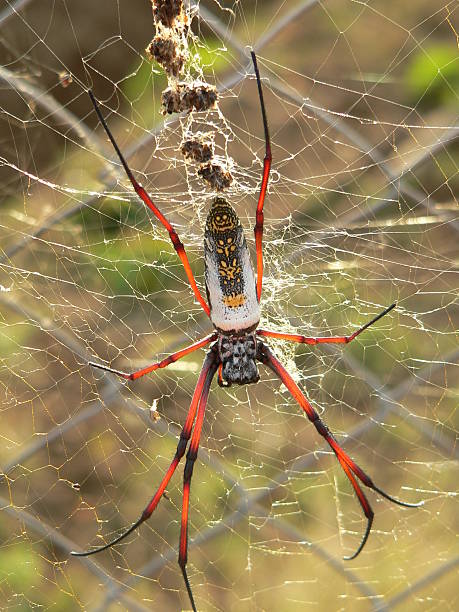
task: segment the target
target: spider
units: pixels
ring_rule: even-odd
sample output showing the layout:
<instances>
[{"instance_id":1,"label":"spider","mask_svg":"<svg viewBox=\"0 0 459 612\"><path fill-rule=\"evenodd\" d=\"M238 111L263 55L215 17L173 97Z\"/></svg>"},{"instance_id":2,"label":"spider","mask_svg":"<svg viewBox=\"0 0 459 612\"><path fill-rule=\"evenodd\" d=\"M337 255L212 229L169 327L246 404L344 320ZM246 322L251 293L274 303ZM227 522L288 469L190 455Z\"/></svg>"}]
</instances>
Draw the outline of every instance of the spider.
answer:
<instances>
[{"instance_id":1,"label":"spider","mask_svg":"<svg viewBox=\"0 0 459 612\"><path fill-rule=\"evenodd\" d=\"M270 137L260 76L255 53L251 51L264 129L265 153L261 186L256 210L255 239L257 272L256 279L240 220L231 205L221 196L214 199L207 217L204 236L205 280L208 304L203 298L196 284L184 247L175 230L134 177L102 115L92 90L89 94L99 119L105 130L136 193L166 229L184 268L194 294L211 321L214 331L208 336L153 364L131 373L127 373L90 361L91 366L113 373L127 380L135 380L158 369L165 367L198 349L211 345L205 358L173 459L156 492L135 523L109 543L93 550L71 553L77 556L91 555L109 548L121 541L152 515L189 444L184 470L182 511L178 561L193 611L197 610L187 573L188 521L191 479L197 455L210 386L216 372L220 386L252 384L259 380L257 362L264 364L276 374L331 448L354 490L367 521L366 531L355 553L343 559L350 560L356 558L362 550L371 531L374 513L359 481L391 502L406 507L419 507L423 502L413 504L396 499L375 485L372 480L346 453L295 382L262 338L275 338L287 341L312 345L321 344L347 344L392 310L397 304L392 304L352 334L342 336L314 337L278 332L259 328L263 272L262 238L264 217L263 210L272 161Z\"/></svg>"}]
</instances>

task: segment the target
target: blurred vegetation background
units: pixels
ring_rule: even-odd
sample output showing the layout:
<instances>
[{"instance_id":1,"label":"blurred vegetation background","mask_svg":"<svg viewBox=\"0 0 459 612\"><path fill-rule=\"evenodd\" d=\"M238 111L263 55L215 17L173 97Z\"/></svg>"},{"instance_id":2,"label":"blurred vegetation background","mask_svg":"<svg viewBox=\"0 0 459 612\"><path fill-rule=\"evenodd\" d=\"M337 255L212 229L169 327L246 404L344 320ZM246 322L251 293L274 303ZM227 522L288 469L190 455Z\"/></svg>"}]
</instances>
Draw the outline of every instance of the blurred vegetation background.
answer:
<instances>
[{"instance_id":1,"label":"blurred vegetation background","mask_svg":"<svg viewBox=\"0 0 459 612\"><path fill-rule=\"evenodd\" d=\"M262 368L262 382L248 388L221 389L213 383L191 494L189 572L199 610L457 610L458 606L458 279L458 4L444 0L353 2L349 0L198 2L192 24L194 65L220 92L219 111L165 119L160 113L160 95L167 83L161 68L147 60L144 50L155 32L148 0L65 3L9 0L0 4L1 94L0 354L1 378L0 606L4 609L176 610L190 608L177 560L182 484L181 467L152 518L119 546L94 558L72 559L69 551L100 545L137 519L171 461L203 359L202 350L162 371L127 385L87 366L92 358L126 371L151 362L211 332L208 319L195 301L168 236L134 195L98 122L86 92L91 86L135 174L181 234L201 289L203 285L202 233L212 193L202 186L193 167L185 164L178 150L185 130L216 131L216 152L230 167L235 180L228 194L242 220L250 246L264 150L260 112L248 51L254 45L259 58L273 145L273 170L265 210L265 272L262 326L311 335L351 333L396 299L398 308L346 348L272 345L345 448L384 491L408 501L426 500L422 509L405 510L367 493L376 514L373 531L362 554L352 563L341 560L356 549L366 525L347 479L289 394Z\"/></svg>"}]
</instances>

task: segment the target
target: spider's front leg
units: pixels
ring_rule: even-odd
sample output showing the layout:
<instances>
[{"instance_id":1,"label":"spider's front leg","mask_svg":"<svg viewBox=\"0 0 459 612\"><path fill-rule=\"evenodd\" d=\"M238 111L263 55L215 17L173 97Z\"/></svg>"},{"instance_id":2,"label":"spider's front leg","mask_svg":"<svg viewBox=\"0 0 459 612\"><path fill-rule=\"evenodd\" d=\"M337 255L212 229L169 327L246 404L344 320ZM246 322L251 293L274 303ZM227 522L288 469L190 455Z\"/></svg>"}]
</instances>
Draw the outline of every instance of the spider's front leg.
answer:
<instances>
[{"instance_id":1,"label":"spider's front leg","mask_svg":"<svg viewBox=\"0 0 459 612\"><path fill-rule=\"evenodd\" d=\"M367 519L367 527L360 545L354 554L344 558L348 560L354 559L362 550L368 538L373 522L374 513L363 491L358 482L357 478L366 486L395 504L405 507L417 507L424 505L422 501L418 503L410 503L399 500L391 496L376 486L371 479L350 457L338 443L329 429L321 419L316 411L303 394L292 378L266 345L260 341L258 345L258 359L272 370L281 380L304 411L319 433L330 446L347 476L357 496L363 511Z\"/></svg>"},{"instance_id":2,"label":"spider's front leg","mask_svg":"<svg viewBox=\"0 0 459 612\"><path fill-rule=\"evenodd\" d=\"M204 417L210 386L213 378L218 367L218 361L216 358L208 371L199 403L198 411L191 441L186 460L184 471L182 513L178 563L181 569L193 611L196 612L196 608L186 569L188 545L188 524L189 502L192 473L197 456Z\"/></svg>"},{"instance_id":3,"label":"spider's front leg","mask_svg":"<svg viewBox=\"0 0 459 612\"><path fill-rule=\"evenodd\" d=\"M181 459L185 453L191 434L198 406L205 389L207 390L218 363L218 357L215 351L210 350L207 355L195 389L185 424L181 432L175 455L168 469L155 494L143 511L138 520L119 536L107 544L93 550L81 552L72 552L71 554L75 556L88 556L105 550L116 544L122 540L132 532L152 515L162 497L165 490Z\"/></svg>"},{"instance_id":4,"label":"spider's front leg","mask_svg":"<svg viewBox=\"0 0 459 612\"><path fill-rule=\"evenodd\" d=\"M268 330L258 329L256 333L260 336L265 337L270 337L291 342L302 343L310 345L323 344L346 344L352 341L365 330L391 311L396 307L396 303L393 303L370 321L351 334L346 336L311 337L307 337L302 335L292 334Z\"/></svg>"},{"instance_id":5,"label":"spider's front leg","mask_svg":"<svg viewBox=\"0 0 459 612\"><path fill-rule=\"evenodd\" d=\"M158 369L164 368L184 357L194 351L207 345L217 338L218 334L215 332L208 336L172 354L158 362L152 364L133 372L129 373L117 370L96 362L89 362L90 366L112 373L126 380L135 380Z\"/></svg>"}]
</instances>

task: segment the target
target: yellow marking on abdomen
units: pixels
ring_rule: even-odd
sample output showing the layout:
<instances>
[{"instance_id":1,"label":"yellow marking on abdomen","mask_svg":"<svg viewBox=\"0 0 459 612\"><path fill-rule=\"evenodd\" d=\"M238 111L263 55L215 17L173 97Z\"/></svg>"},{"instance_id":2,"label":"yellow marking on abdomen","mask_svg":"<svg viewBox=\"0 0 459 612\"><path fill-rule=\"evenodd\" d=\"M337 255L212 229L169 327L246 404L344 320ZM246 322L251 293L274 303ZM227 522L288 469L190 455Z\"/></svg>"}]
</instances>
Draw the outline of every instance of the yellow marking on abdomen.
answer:
<instances>
[{"instance_id":1,"label":"yellow marking on abdomen","mask_svg":"<svg viewBox=\"0 0 459 612\"><path fill-rule=\"evenodd\" d=\"M233 295L223 297L223 303L227 306L231 308L236 308L243 305L246 301L246 298L244 294L231 294Z\"/></svg>"}]
</instances>

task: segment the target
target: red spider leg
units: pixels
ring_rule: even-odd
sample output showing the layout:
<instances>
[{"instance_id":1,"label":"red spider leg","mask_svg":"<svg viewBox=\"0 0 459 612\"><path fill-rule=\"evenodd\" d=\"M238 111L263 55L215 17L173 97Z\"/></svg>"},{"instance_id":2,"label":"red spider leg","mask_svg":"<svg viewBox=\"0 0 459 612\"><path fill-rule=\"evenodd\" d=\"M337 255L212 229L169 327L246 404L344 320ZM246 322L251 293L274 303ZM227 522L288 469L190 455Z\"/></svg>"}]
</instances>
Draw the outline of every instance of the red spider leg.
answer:
<instances>
[{"instance_id":1,"label":"red spider leg","mask_svg":"<svg viewBox=\"0 0 459 612\"><path fill-rule=\"evenodd\" d=\"M257 83L263 123L265 140L265 153L263 169L263 175L256 212L256 222L254 230L256 248L257 270L257 298L259 303L261 297L263 274L263 262L262 243L264 216L263 211L263 207L269 178L272 159L271 147L269 131L260 77L255 53L251 50L251 55L254 67Z\"/></svg>"},{"instance_id":2,"label":"red spider leg","mask_svg":"<svg viewBox=\"0 0 459 612\"><path fill-rule=\"evenodd\" d=\"M132 373L126 373L95 362L89 362L89 365L108 372L113 373L127 380L135 380L151 372L161 368L164 368L196 350L205 346L217 338L218 334L215 332L185 348L172 354L160 361Z\"/></svg>"},{"instance_id":3,"label":"red spider leg","mask_svg":"<svg viewBox=\"0 0 459 612\"><path fill-rule=\"evenodd\" d=\"M88 556L102 551L109 548L122 540L149 518L157 506L169 482L185 452L191 433L199 401L205 385L209 371L214 365L217 357L213 351L209 351L204 362L202 370L197 382L185 424L182 430L175 455L168 469L155 494L145 508L138 520L122 534L107 544L93 550L81 552L70 552L75 556Z\"/></svg>"},{"instance_id":4,"label":"red spider leg","mask_svg":"<svg viewBox=\"0 0 459 612\"><path fill-rule=\"evenodd\" d=\"M363 511L368 521L366 530L363 539L356 552L349 557L345 557L346 560L353 559L360 553L368 538L372 525L374 513L366 497L354 475L367 487L374 490L391 502L406 507L416 507L421 506L423 502L413 504L396 499L374 485L371 479L347 454L338 443L329 429L320 418L318 414L303 394L292 378L266 345L259 343L259 359L273 371L281 380L304 411L309 419L314 425L319 434L323 437L332 449L353 487Z\"/></svg>"},{"instance_id":5,"label":"red spider leg","mask_svg":"<svg viewBox=\"0 0 459 612\"><path fill-rule=\"evenodd\" d=\"M216 362L214 362L208 372L199 403L198 411L189 449L187 455L184 471L182 513L178 563L181 569L193 611L196 612L196 608L191 588L186 570L188 542L188 523L189 503L191 480L194 466L197 456L206 406L211 383L218 366Z\"/></svg>"},{"instance_id":6,"label":"red spider leg","mask_svg":"<svg viewBox=\"0 0 459 612\"><path fill-rule=\"evenodd\" d=\"M264 337L270 337L282 340L311 345L330 343L333 344L349 343L369 327L375 323L393 309L396 305L395 302L382 312L355 332L348 336L315 337L308 337L301 335L285 333L267 330L259 329L256 332L257 335Z\"/></svg>"},{"instance_id":7,"label":"red spider leg","mask_svg":"<svg viewBox=\"0 0 459 612\"><path fill-rule=\"evenodd\" d=\"M363 549L369 536L372 527L374 516L374 512L371 507L366 496L360 487L357 480L345 461L338 455L336 455L343 470L346 474L358 498L367 520L367 526L365 532L358 548L351 556L344 556L344 560L351 560L357 557Z\"/></svg>"},{"instance_id":8,"label":"red spider leg","mask_svg":"<svg viewBox=\"0 0 459 612\"><path fill-rule=\"evenodd\" d=\"M224 386L224 383L222 375L223 365L223 363L221 362L218 368L218 382L219 386Z\"/></svg>"},{"instance_id":9,"label":"red spider leg","mask_svg":"<svg viewBox=\"0 0 459 612\"><path fill-rule=\"evenodd\" d=\"M203 298L196 284L186 252L183 244L180 240L176 231L166 218L155 205L146 191L135 179L110 130L102 114L92 91L88 90L89 95L99 119L105 130L135 191L145 204L167 230L175 250L181 260L192 289L197 299L208 316L210 316L210 311L209 307Z\"/></svg>"}]
</instances>

